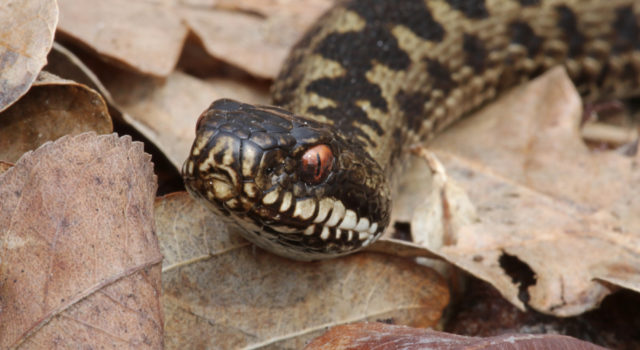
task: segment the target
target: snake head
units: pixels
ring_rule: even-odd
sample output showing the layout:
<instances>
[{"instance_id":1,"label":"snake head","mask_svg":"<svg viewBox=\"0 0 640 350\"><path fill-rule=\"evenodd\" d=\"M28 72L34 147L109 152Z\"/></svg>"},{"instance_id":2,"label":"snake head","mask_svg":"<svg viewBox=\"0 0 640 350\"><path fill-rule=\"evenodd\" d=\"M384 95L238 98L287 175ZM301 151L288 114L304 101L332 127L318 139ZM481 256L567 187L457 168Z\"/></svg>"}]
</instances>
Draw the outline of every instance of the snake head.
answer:
<instances>
[{"instance_id":1,"label":"snake head","mask_svg":"<svg viewBox=\"0 0 640 350\"><path fill-rule=\"evenodd\" d=\"M189 157L184 164L182 172L187 190L228 222L240 226L242 235L257 245L276 254L299 260L313 260L351 253L367 245L380 236L389 222L390 200L389 186L380 166L364 149L363 145L353 137L343 135L330 125L312 121L276 107L250 105L227 99L215 101L201 116L196 127L196 137Z\"/></svg>"}]
</instances>

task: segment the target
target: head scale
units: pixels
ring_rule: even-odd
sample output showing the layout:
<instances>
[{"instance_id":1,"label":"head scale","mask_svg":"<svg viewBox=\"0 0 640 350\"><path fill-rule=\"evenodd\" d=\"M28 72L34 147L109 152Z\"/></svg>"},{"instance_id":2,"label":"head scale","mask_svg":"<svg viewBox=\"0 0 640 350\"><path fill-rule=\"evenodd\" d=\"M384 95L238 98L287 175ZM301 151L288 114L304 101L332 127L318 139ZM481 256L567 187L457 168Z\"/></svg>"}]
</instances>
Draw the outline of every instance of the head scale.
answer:
<instances>
[{"instance_id":1,"label":"head scale","mask_svg":"<svg viewBox=\"0 0 640 350\"><path fill-rule=\"evenodd\" d=\"M380 235L389 222L390 198L388 185L382 170L355 138L345 136L330 126L296 116L280 108L263 106L254 106L227 99L215 101L201 116L196 127L196 137L189 157L183 167L183 177L187 190L195 197L203 200L212 210L240 227L244 236L257 245L279 255L301 260L313 260L347 254L367 245Z\"/></svg>"}]
</instances>

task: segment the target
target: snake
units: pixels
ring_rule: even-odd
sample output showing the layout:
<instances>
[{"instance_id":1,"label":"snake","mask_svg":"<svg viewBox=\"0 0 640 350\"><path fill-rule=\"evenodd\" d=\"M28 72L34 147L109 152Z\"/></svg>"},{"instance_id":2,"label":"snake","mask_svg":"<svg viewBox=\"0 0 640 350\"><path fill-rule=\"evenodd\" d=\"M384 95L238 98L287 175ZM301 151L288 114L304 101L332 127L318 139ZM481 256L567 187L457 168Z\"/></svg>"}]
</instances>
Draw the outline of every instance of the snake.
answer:
<instances>
[{"instance_id":1,"label":"snake","mask_svg":"<svg viewBox=\"0 0 640 350\"><path fill-rule=\"evenodd\" d=\"M193 146L181 172L187 191L225 221L238 228L242 235L257 246L281 256L297 260L319 260L353 253L374 242L389 226L394 189L411 145L428 141L449 125L490 102L509 89L561 64L585 99L620 98L637 94L640 84L640 0L348 0L339 1L311 26L292 49L272 87L273 106L253 105L229 99L216 100L198 118Z\"/></svg>"}]
</instances>

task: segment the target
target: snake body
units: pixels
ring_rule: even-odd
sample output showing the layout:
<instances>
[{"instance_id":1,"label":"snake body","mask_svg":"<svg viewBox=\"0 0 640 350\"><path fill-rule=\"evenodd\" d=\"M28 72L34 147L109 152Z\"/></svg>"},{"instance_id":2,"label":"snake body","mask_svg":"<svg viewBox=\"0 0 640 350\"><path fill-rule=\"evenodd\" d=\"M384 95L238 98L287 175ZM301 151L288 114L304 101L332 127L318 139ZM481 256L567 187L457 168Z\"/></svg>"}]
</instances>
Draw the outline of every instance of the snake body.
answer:
<instances>
[{"instance_id":1,"label":"snake body","mask_svg":"<svg viewBox=\"0 0 640 350\"><path fill-rule=\"evenodd\" d=\"M183 168L183 176L187 190L228 221L239 225L244 236L259 246L277 254L300 260L312 260L337 256L356 251L378 238L389 223L392 179L408 145L428 139L454 121L491 100L508 88L533 77L556 65L563 64L581 93L586 96L619 97L637 93L640 85L640 2L631 0L352 0L339 3L320 18L293 49L274 85L274 104L282 107L255 106L231 100L217 100L199 117L193 149Z\"/></svg>"}]
</instances>

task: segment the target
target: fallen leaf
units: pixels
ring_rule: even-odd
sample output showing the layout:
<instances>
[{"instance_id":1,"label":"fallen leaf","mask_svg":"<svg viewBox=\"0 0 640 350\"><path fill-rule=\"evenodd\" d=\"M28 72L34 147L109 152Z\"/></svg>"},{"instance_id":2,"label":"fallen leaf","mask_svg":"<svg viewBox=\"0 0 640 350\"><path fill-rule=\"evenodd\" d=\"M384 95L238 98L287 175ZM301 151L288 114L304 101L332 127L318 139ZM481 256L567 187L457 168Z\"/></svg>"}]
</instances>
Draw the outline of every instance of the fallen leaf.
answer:
<instances>
[{"instance_id":1,"label":"fallen leaf","mask_svg":"<svg viewBox=\"0 0 640 350\"><path fill-rule=\"evenodd\" d=\"M584 145L579 134L582 101L564 71L557 68L526 86L514 90L473 117L463 121L437 138L430 147L447 169L448 181L464 188L468 197L475 207L477 216L458 225L456 230L447 230L447 217L443 225L430 225L427 213L439 210L431 205L452 207L447 197L425 203L412 222L412 227L422 228L415 233L424 235L422 241L444 258L476 276L491 283L513 304L524 310L524 302L538 311L559 316L575 315L595 307L614 289L611 284L640 291L640 192L640 173L637 169L638 155L627 157L614 152L592 152ZM509 259L520 262L532 271L531 281L514 280L503 264Z\"/></svg>"},{"instance_id":2,"label":"fallen leaf","mask_svg":"<svg viewBox=\"0 0 640 350\"><path fill-rule=\"evenodd\" d=\"M162 257L158 248L153 219L153 203L156 187L150 156L143 152L141 143L132 141L128 136L118 138L116 134L97 136L91 132L75 136L66 136L26 154L11 168L0 175L0 325L0 348L159 348L162 344L162 312L160 303L160 264Z\"/></svg>"},{"instance_id":3,"label":"fallen leaf","mask_svg":"<svg viewBox=\"0 0 640 350\"><path fill-rule=\"evenodd\" d=\"M138 72L154 76L164 77L173 71L179 57L188 29L176 13L176 7L166 2L117 0L106 1L92 0L59 0L60 14L59 33L90 48L109 60Z\"/></svg>"},{"instance_id":4,"label":"fallen leaf","mask_svg":"<svg viewBox=\"0 0 640 350\"><path fill-rule=\"evenodd\" d=\"M253 75L262 78L274 78L277 74L290 49L308 28L334 2L329 0L316 0L300 2L277 0L270 1L249 1L221 2L209 8L201 6L183 6L180 11L187 23L202 42L205 48L213 57L236 66Z\"/></svg>"},{"instance_id":5,"label":"fallen leaf","mask_svg":"<svg viewBox=\"0 0 640 350\"><path fill-rule=\"evenodd\" d=\"M27 94L11 107L0 114L0 159L14 163L23 154L38 147L47 141L55 140L65 135L73 135L88 131L105 134L113 131L112 122L105 103L100 94L84 85L72 81L61 79L46 72L41 72L37 80Z\"/></svg>"},{"instance_id":6,"label":"fallen leaf","mask_svg":"<svg viewBox=\"0 0 640 350\"><path fill-rule=\"evenodd\" d=\"M176 1L154 2L117 0L108 2L99 1L61 0L60 5L60 31L64 36L80 42L106 58L141 73L166 78L176 65L189 29L196 35L211 56L238 67L260 78L274 78L289 50L310 24L332 4L332 0L317 0L301 2L279 1L197 2L180 2Z\"/></svg>"},{"instance_id":7,"label":"fallen leaf","mask_svg":"<svg viewBox=\"0 0 640 350\"><path fill-rule=\"evenodd\" d=\"M27 92L42 68L46 63L46 57L52 45L56 26L58 19L58 8L55 1L45 0L3 0L0 5L3 10L0 13L0 36L2 40L0 47L0 112L14 103Z\"/></svg>"},{"instance_id":8,"label":"fallen leaf","mask_svg":"<svg viewBox=\"0 0 640 350\"><path fill-rule=\"evenodd\" d=\"M395 349L420 350L424 349L469 350L485 349L516 350L522 349L533 350L575 349L596 350L605 348L566 336L556 335L508 334L487 338L469 337L423 329L377 323L360 323L334 327L322 336L315 339L305 347L305 350L330 349L338 350L379 349Z\"/></svg>"},{"instance_id":9,"label":"fallen leaf","mask_svg":"<svg viewBox=\"0 0 640 350\"><path fill-rule=\"evenodd\" d=\"M288 260L265 252L251 245L228 230L213 213L193 200L185 192L161 198L156 202L156 218L159 238L165 258L163 269L163 301L165 309L166 348L254 348L266 346L299 349L311 338L322 333L326 327L350 322L382 319L422 327L433 326L437 323L448 300L448 292L443 279L430 269L416 264L410 260L375 253L361 253L338 259L307 263Z\"/></svg>"},{"instance_id":10,"label":"fallen leaf","mask_svg":"<svg viewBox=\"0 0 640 350\"><path fill-rule=\"evenodd\" d=\"M1 174L13 166L13 164L8 162L0 161L0 174Z\"/></svg>"},{"instance_id":11,"label":"fallen leaf","mask_svg":"<svg viewBox=\"0 0 640 350\"><path fill-rule=\"evenodd\" d=\"M77 83L85 85L99 93L105 101L109 107L109 112L114 119L121 118L121 114L118 110L114 108L115 104L110 93L91 69L78 57L71 51L59 43L55 42L47 58L48 62L44 69L46 71L67 80L71 80Z\"/></svg>"}]
</instances>

